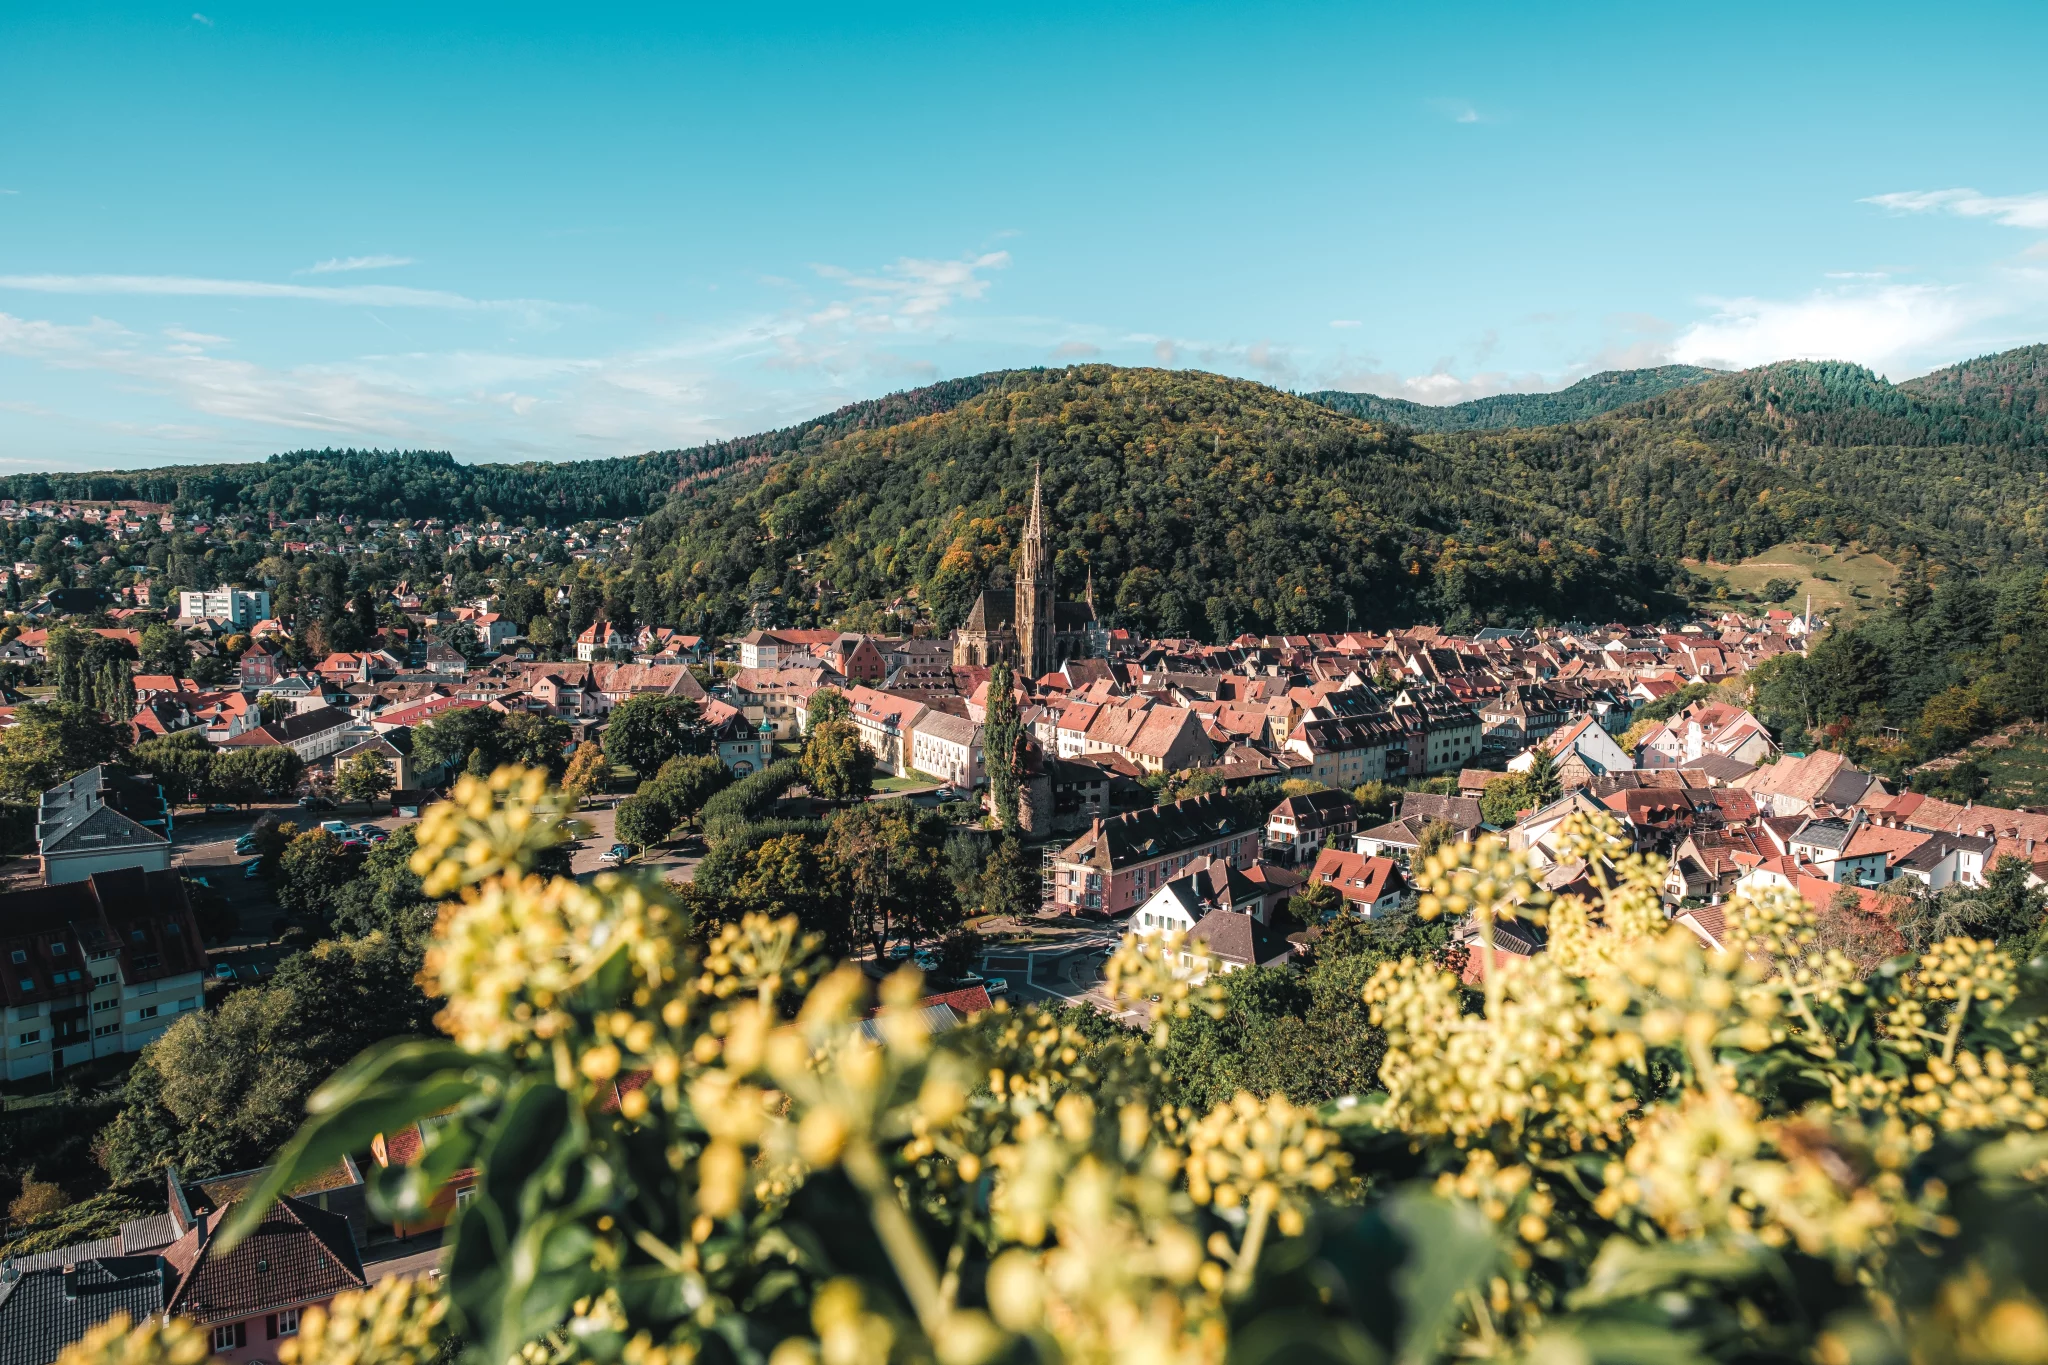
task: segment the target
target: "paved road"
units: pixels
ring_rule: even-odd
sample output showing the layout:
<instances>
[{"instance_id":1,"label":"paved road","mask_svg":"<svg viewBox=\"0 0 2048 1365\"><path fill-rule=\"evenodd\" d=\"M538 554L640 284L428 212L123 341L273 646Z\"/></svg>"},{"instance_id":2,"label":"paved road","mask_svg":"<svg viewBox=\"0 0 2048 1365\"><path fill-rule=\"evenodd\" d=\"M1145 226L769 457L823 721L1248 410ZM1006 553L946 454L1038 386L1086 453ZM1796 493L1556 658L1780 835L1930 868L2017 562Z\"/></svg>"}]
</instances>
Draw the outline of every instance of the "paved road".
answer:
<instances>
[{"instance_id":1,"label":"paved road","mask_svg":"<svg viewBox=\"0 0 2048 1365\"><path fill-rule=\"evenodd\" d=\"M578 843L572 854L572 870L580 881L613 866L602 861L603 856L615 841L616 798L603 798L612 803L585 809L576 816L594 831ZM674 849L654 849L644 853L629 866L659 871L666 881L690 881L701 855L686 855Z\"/></svg>"}]
</instances>

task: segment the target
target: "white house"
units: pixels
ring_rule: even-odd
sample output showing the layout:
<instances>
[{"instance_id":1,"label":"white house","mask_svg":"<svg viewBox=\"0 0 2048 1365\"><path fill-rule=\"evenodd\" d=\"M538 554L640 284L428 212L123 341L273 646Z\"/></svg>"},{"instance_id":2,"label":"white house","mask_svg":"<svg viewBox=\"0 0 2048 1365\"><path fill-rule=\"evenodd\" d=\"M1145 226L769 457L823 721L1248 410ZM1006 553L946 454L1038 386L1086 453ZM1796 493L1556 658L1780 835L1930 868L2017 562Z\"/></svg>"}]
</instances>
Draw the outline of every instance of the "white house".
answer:
<instances>
[{"instance_id":1,"label":"white house","mask_svg":"<svg viewBox=\"0 0 2048 1365\"><path fill-rule=\"evenodd\" d=\"M223 586L212 590L198 591L181 591L180 596L180 616L189 619L206 619L223 621L235 627L245 627L268 618L271 610L269 593L262 589L245 589Z\"/></svg>"},{"instance_id":2,"label":"white house","mask_svg":"<svg viewBox=\"0 0 2048 1365\"><path fill-rule=\"evenodd\" d=\"M916 770L941 779L957 789L969 791L984 781L982 728L963 718L937 711L925 711L916 721L912 734L912 767Z\"/></svg>"}]
</instances>

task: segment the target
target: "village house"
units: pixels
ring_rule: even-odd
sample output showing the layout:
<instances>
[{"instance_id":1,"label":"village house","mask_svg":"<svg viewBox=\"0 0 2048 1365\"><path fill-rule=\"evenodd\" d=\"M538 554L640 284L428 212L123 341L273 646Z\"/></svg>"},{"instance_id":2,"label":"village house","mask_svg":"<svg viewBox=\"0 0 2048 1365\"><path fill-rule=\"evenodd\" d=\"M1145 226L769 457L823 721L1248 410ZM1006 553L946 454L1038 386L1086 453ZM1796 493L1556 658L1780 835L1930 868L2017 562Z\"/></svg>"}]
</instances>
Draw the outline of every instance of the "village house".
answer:
<instances>
[{"instance_id":1,"label":"village house","mask_svg":"<svg viewBox=\"0 0 2048 1365\"><path fill-rule=\"evenodd\" d=\"M94 872L81 879L0 895L0 997L5 1003L4 1035L0 1037L7 1081L54 1074L94 1057L136 1052L158 1036L178 1015L201 1008L208 959L181 880L174 871L131 866Z\"/></svg>"},{"instance_id":2,"label":"village house","mask_svg":"<svg viewBox=\"0 0 2048 1365\"><path fill-rule=\"evenodd\" d=\"M1326 789L1285 798L1269 812L1262 856L1281 865L1302 862L1314 856L1325 845L1348 839L1358 828L1358 809L1349 796L1340 791Z\"/></svg>"},{"instance_id":3,"label":"village house","mask_svg":"<svg viewBox=\"0 0 2048 1365\"><path fill-rule=\"evenodd\" d=\"M888 775L900 777L909 775L914 765L912 735L929 708L922 702L856 684L846 690L851 716L865 746L874 757L876 769Z\"/></svg>"},{"instance_id":4,"label":"village house","mask_svg":"<svg viewBox=\"0 0 2048 1365\"><path fill-rule=\"evenodd\" d=\"M936 778L959 791L971 791L985 780L981 727L964 718L933 710L926 710L914 725L912 735L912 769Z\"/></svg>"},{"instance_id":5,"label":"village house","mask_svg":"<svg viewBox=\"0 0 2048 1365\"><path fill-rule=\"evenodd\" d=\"M1229 802L1221 796L1207 795L1094 821L1087 832L1053 856L1053 894L1055 907L1067 912L1094 911L1120 916L1134 911L1152 892L1199 857L1221 858L1247 869L1257 856L1258 828L1240 826Z\"/></svg>"},{"instance_id":6,"label":"village house","mask_svg":"<svg viewBox=\"0 0 2048 1365\"><path fill-rule=\"evenodd\" d=\"M35 835L45 885L80 882L97 873L126 867L160 872L170 867L173 820L164 793L156 783L118 768L100 764L40 794Z\"/></svg>"},{"instance_id":7,"label":"village house","mask_svg":"<svg viewBox=\"0 0 2048 1365\"><path fill-rule=\"evenodd\" d=\"M1400 865L1390 857L1348 852L1332 846L1319 851L1309 878L1310 885L1326 885L1337 891L1351 910L1365 917L1386 914L1398 908L1409 883Z\"/></svg>"}]
</instances>

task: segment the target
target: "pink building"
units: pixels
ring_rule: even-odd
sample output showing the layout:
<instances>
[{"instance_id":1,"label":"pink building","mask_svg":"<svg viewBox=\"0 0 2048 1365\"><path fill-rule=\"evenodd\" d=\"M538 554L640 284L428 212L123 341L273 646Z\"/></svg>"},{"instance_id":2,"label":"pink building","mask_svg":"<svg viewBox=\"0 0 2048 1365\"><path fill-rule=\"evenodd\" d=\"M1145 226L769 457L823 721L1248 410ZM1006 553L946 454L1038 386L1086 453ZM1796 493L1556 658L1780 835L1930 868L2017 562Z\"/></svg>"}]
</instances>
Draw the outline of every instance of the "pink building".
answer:
<instances>
[{"instance_id":1,"label":"pink building","mask_svg":"<svg viewBox=\"0 0 2048 1365\"><path fill-rule=\"evenodd\" d=\"M1250 867L1257 857L1261 830L1257 825L1240 826L1226 797L1206 795L1092 822L1088 831L1054 857L1054 905L1064 912L1094 911L1127 916L1153 892L1201 857L1221 859L1241 869Z\"/></svg>"}]
</instances>

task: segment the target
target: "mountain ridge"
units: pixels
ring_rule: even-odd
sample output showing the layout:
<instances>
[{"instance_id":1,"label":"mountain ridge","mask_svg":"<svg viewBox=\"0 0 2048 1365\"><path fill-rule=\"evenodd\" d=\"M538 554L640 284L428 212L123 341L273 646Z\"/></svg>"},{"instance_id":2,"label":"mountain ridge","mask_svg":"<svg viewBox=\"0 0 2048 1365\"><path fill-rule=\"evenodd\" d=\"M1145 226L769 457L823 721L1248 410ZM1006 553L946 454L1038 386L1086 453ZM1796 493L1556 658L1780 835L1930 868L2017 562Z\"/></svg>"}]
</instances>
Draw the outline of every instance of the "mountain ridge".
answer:
<instances>
[{"instance_id":1,"label":"mountain ridge","mask_svg":"<svg viewBox=\"0 0 2048 1365\"><path fill-rule=\"evenodd\" d=\"M1366 393L1331 390L1307 392L1300 396L1341 412L1371 420L1387 422L1418 431L1435 432L1552 425L1596 416L1727 372L1676 364L1657 367L1602 371L1555 392L1501 394L1445 405L1434 405Z\"/></svg>"}]
</instances>

